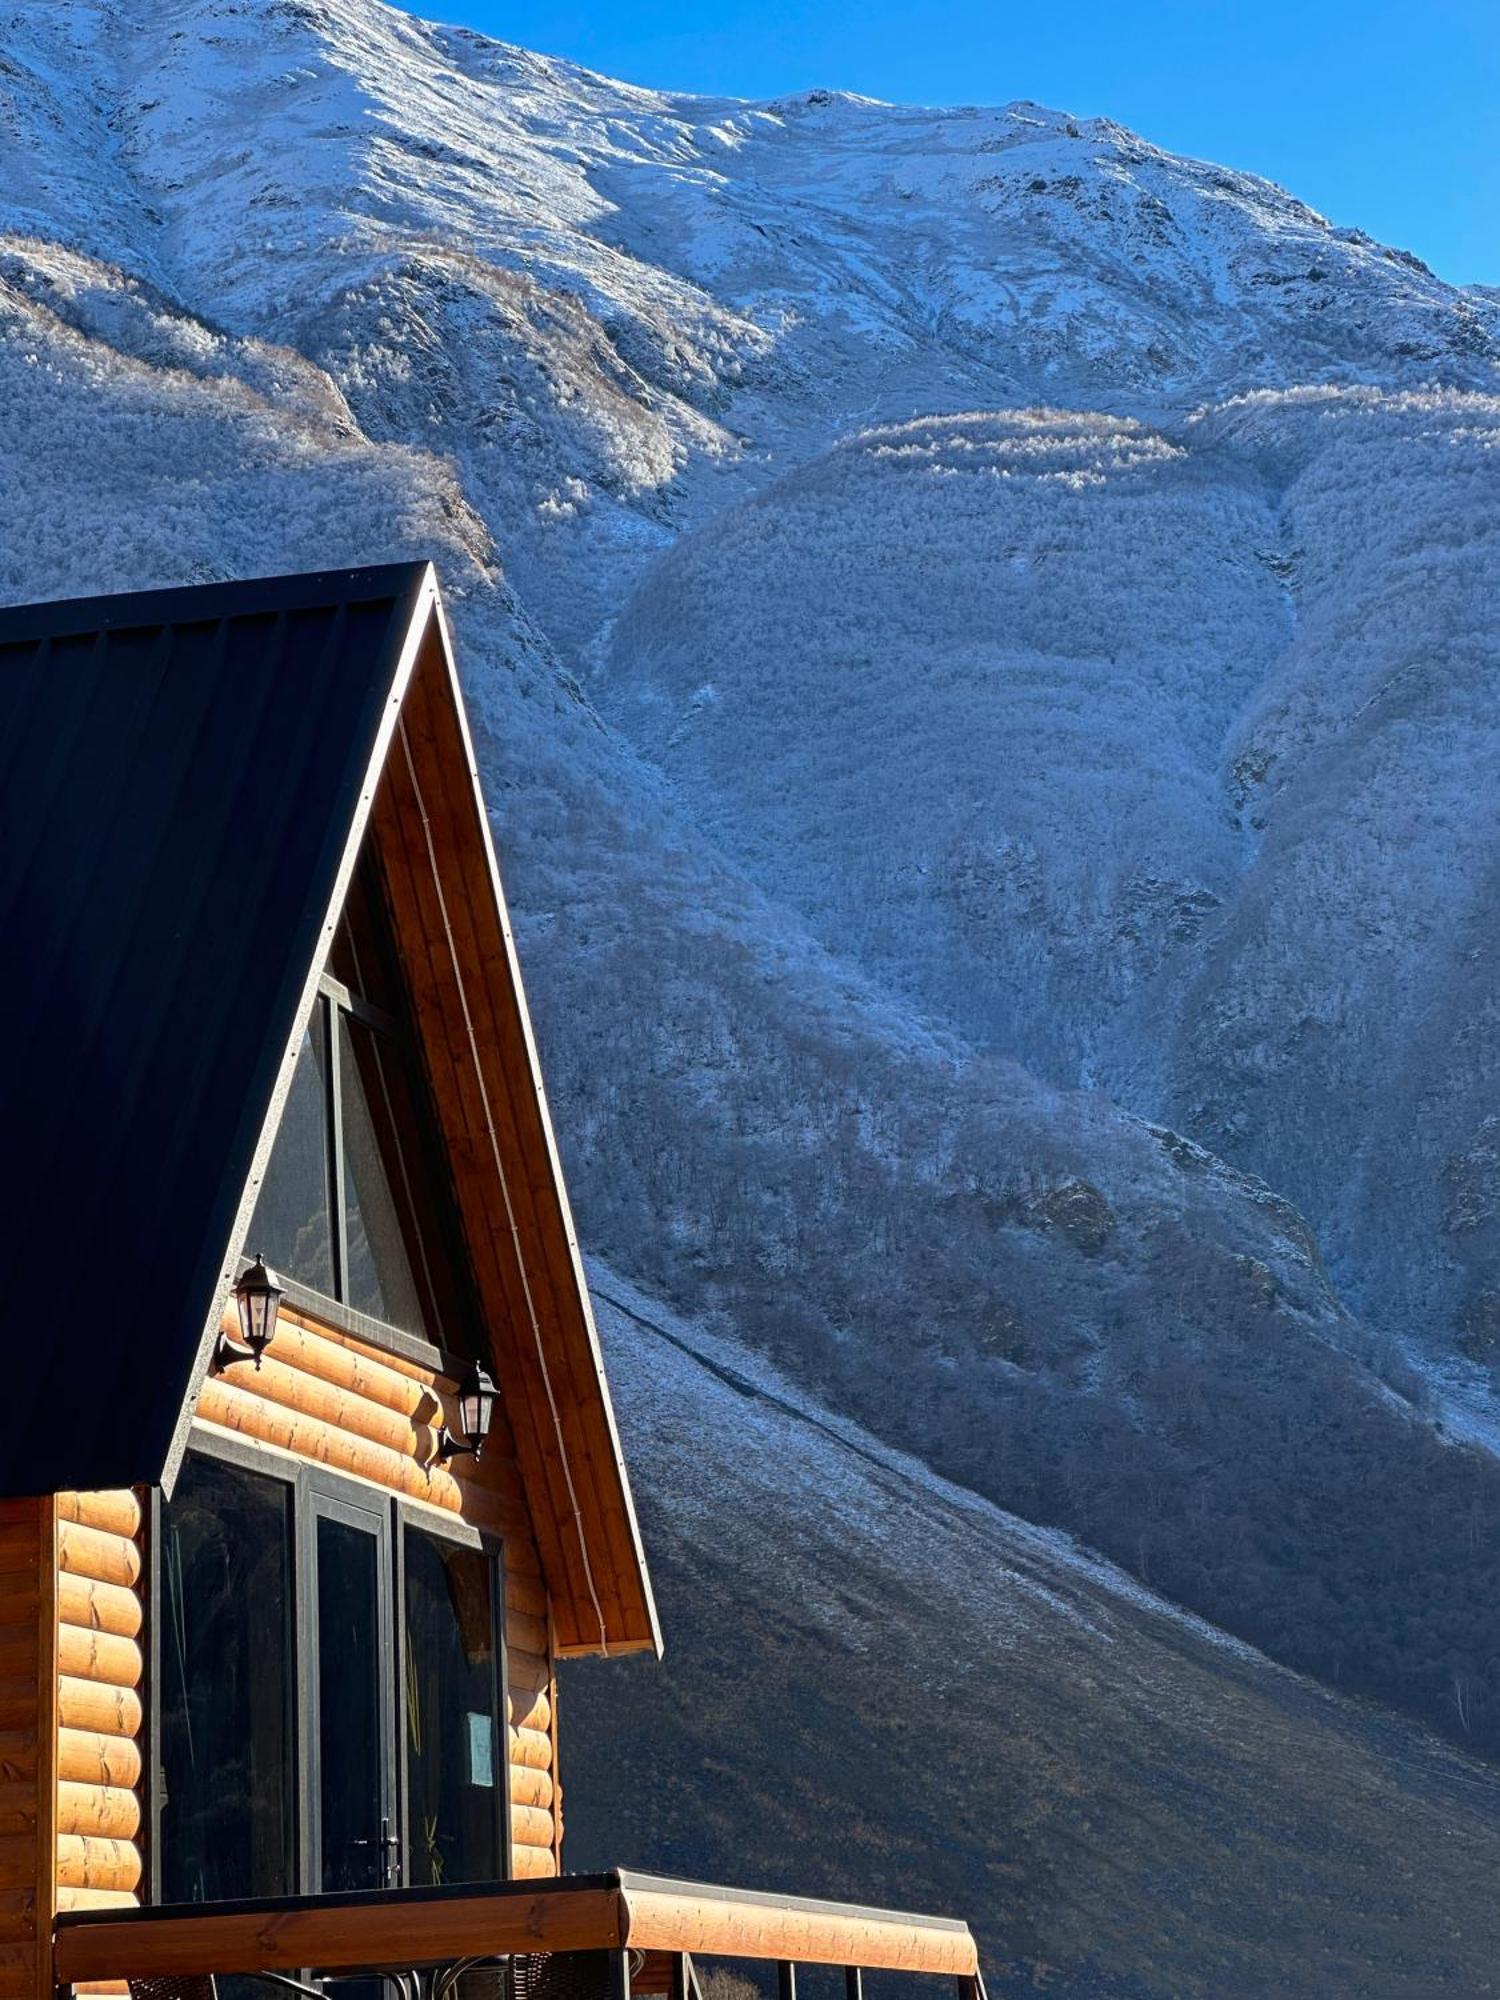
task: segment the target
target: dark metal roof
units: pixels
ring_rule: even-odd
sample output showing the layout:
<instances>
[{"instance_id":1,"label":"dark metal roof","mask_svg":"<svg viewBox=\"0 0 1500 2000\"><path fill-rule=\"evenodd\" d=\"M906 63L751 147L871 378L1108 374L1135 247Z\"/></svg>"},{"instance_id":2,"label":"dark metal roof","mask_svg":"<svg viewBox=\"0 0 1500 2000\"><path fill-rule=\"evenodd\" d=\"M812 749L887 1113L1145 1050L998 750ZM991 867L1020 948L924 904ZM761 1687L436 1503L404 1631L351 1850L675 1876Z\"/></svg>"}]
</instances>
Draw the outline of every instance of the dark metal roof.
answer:
<instances>
[{"instance_id":1,"label":"dark metal roof","mask_svg":"<svg viewBox=\"0 0 1500 2000\"><path fill-rule=\"evenodd\" d=\"M430 570L410 564L0 610L0 1185L0 1495L158 1481L228 1260L238 1211L370 786L404 648Z\"/></svg>"}]
</instances>

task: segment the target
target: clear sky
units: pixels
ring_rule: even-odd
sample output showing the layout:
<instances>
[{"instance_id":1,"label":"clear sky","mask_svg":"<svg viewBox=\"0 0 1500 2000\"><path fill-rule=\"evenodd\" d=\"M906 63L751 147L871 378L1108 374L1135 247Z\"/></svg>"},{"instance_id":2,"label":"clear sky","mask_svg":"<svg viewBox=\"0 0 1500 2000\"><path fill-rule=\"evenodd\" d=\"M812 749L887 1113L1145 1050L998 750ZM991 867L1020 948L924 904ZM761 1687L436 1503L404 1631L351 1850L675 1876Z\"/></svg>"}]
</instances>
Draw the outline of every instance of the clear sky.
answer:
<instances>
[{"instance_id":1,"label":"clear sky","mask_svg":"<svg viewBox=\"0 0 1500 2000\"><path fill-rule=\"evenodd\" d=\"M1158 0L930 0L862 0L581 0L421 0L412 9L659 89L762 98L823 85L901 102L998 104L1023 97L1080 115L1108 115L1164 147L1266 175L1331 217L1415 252L1451 281L1500 284L1500 0Z\"/></svg>"}]
</instances>

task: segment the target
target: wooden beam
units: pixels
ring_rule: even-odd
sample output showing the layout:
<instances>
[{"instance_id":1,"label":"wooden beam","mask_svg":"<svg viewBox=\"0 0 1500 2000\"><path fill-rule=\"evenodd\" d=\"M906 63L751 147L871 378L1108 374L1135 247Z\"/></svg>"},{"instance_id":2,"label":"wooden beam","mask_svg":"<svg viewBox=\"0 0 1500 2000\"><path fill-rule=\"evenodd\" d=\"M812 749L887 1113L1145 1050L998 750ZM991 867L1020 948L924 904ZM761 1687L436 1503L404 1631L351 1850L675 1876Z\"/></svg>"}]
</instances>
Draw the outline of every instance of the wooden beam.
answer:
<instances>
[{"instance_id":1,"label":"wooden beam","mask_svg":"<svg viewBox=\"0 0 1500 2000\"><path fill-rule=\"evenodd\" d=\"M776 1897L621 1873L626 1910L626 1942L633 1948L687 1952L700 1955L963 1975L977 1972L977 1949L967 1925L951 1921L787 1897Z\"/></svg>"},{"instance_id":2,"label":"wooden beam","mask_svg":"<svg viewBox=\"0 0 1500 2000\"><path fill-rule=\"evenodd\" d=\"M622 1900L615 1885L534 1890L529 1884L491 1890L370 1892L362 1895L278 1899L253 1905L211 1905L65 1916L58 1923L53 1966L58 1983L315 1968L320 1971L363 1970L447 1962L457 1957L522 1952L615 1949L621 1946Z\"/></svg>"},{"instance_id":3,"label":"wooden beam","mask_svg":"<svg viewBox=\"0 0 1500 2000\"><path fill-rule=\"evenodd\" d=\"M357 1971L440 1963L462 1956L538 1951L689 1952L781 1962L795 1994L794 1964L822 1964L977 1977L977 1952L967 1925L947 1920L621 1873L607 1877L580 1877L543 1887L517 1882L501 1887L397 1891L63 1916L57 1924L54 1968L58 1983L279 1970Z\"/></svg>"}]
</instances>

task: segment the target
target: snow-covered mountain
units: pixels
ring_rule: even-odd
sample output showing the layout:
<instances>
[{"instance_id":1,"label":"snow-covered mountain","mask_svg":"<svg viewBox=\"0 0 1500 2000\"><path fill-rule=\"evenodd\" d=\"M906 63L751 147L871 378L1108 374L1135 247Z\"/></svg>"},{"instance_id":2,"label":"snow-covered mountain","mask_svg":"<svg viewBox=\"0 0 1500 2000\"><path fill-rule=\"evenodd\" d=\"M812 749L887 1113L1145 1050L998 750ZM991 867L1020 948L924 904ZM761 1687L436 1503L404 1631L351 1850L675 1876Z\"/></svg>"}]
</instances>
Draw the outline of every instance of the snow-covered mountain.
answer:
<instances>
[{"instance_id":1,"label":"snow-covered mountain","mask_svg":"<svg viewBox=\"0 0 1500 2000\"><path fill-rule=\"evenodd\" d=\"M431 552L449 589L577 1209L588 1245L644 1298L764 1357L805 1394L1014 1515L1076 1532L1159 1592L1331 1685L1402 1706L1474 1747L1500 1747L1500 1481L1487 1357L1500 1343L1500 1136L1487 895L1497 856L1500 293L1459 289L1259 180L1166 155L1116 125L1038 109L909 111L820 91L766 106L654 94L359 0L0 0L0 593L8 600ZM665 1519L677 1469L643 1450Z\"/></svg>"},{"instance_id":2,"label":"snow-covered mountain","mask_svg":"<svg viewBox=\"0 0 1500 2000\"><path fill-rule=\"evenodd\" d=\"M1489 1355L1500 1343L1500 1187L1493 1013L1499 939L1491 909L1500 822L1500 401L1477 392L1316 388L1261 392L1207 406L1179 422L1013 410L868 427L682 539L647 571L617 622L596 698L675 780L698 819L831 944L981 1047L1003 1049L1059 1083L1085 1082L1262 1176L1305 1210L1344 1295L1375 1323L1414 1342Z\"/></svg>"}]
</instances>

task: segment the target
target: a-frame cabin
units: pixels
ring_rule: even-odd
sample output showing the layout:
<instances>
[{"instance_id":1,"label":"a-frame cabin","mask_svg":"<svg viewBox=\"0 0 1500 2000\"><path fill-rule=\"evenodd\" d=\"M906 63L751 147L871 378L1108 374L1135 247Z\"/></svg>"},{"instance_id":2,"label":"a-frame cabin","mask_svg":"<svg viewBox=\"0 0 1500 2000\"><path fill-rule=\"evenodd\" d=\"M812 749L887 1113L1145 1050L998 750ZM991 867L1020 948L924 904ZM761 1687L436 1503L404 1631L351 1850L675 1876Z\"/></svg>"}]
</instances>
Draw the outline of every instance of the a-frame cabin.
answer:
<instances>
[{"instance_id":1,"label":"a-frame cabin","mask_svg":"<svg viewBox=\"0 0 1500 2000\"><path fill-rule=\"evenodd\" d=\"M201 1992L205 1977L424 1973L483 1959L529 1995L562 1978L685 1992L699 1950L799 1962L894 1966L978 1981L972 1938L961 1924L629 1876L564 1876L555 1663L564 1655L660 1651L660 1638L435 577L420 563L0 611L0 884L0 1116L8 1157L0 1256L7 1394L0 1402L0 2000L42 2000L61 1985Z\"/></svg>"}]
</instances>

